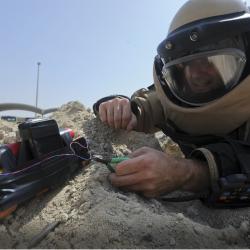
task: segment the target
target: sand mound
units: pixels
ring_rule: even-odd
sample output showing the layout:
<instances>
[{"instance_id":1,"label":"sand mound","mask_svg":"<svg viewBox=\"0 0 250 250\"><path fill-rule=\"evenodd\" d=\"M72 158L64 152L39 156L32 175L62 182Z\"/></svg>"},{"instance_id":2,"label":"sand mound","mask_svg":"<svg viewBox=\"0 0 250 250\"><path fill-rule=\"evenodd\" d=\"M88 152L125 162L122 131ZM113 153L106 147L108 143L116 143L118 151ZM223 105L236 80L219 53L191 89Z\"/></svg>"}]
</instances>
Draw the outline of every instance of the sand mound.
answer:
<instances>
[{"instance_id":1,"label":"sand mound","mask_svg":"<svg viewBox=\"0 0 250 250\"><path fill-rule=\"evenodd\" d=\"M97 163L91 163L88 167L84 168L78 175L63 186L51 192L27 202L21 206L10 216L0 223L0 248L28 248L32 238L49 224L57 221L61 223L35 247L40 248L249 248L250 244L249 209L210 209L206 207L198 200L189 202L176 203L164 202L154 199L146 199L136 194L124 192L111 186L107 178L109 172L104 164ZM175 146L170 140L160 133L156 136L133 132L115 131L100 123L91 112L78 102L71 102L61 107L52 117L57 120L60 127L69 127L74 129L78 136L82 135L86 137L93 152L103 154L125 155L142 146L150 146L158 149L167 146L172 150ZM0 142L8 143L15 140L17 128L16 124L0 121Z\"/></svg>"}]
</instances>

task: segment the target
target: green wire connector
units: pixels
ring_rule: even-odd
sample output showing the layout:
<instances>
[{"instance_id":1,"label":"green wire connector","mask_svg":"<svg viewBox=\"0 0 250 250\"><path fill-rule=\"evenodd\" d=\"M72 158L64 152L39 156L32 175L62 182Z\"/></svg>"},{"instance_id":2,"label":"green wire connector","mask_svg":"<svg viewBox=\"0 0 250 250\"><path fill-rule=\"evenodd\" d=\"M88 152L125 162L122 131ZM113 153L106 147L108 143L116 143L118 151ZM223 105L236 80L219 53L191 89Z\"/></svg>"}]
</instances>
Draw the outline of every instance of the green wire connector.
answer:
<instances>
[{"instance_id":1,"label":"green wire connector","mask_svg":"<svg viewBox=\"0 0 250 250\"><path fill-rule=\"evenodd\" d=\"M124 156L122 157L116 157L112 158L110 162L106 164L108 169L112 172L115 172L115 168L117 164L123 161L130 159L129 157Z\"/></svg>"}]
</instances>

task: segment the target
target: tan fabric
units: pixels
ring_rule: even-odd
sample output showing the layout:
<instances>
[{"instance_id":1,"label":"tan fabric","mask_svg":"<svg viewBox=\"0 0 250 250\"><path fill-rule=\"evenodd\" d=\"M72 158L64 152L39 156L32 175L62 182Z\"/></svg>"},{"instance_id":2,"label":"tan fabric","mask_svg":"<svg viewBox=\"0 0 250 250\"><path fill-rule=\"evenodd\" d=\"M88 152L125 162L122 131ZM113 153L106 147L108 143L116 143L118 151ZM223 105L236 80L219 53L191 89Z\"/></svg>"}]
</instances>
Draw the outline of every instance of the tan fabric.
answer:
<instances>
[{"instance_id":1,"label":"tan fabric","mask_svg":"<svg viewBox=\"0 0 250 250\"><path fill-rule=\"evenodd\" d=\"M148 133L152 133L157 131L158 129L154 126L165 121L164 116L163 109L160 101L157 96L157 93L154 91L150 91L146 89L141 89L134 93L132 97L131 96L132 102L136 102L136 103L139 107L139 113L137 117L138 122L136 130L138 131L142 131Z\"/></svg>"},{"instance_id":2,"label":"tan fabric","mask_svg":"<svg viewBox=\"0 0 250 250\"><path fill-rule=\"evenodd\" d=\"M154 132L155 130L154 126L158 124L166 123L169 118L179 129L191 135L225 135L240 127L242 124L250 119L250 76L249 76L235 88L224 96L203 107L188 108L177 106L167 98L154 71L154 78L156 91L147 91L145 90L139 91L133 96L133 100L139 105L141 111L138 117L138 125L137 130L147 132Z\"/></svg>"},{"instance_id":3,"label":"tan fabric","mask_svg":"<svg viewBox=\"0 0 250 250\"><path fill-rule=\"evenodd\" d=\"M248 9L246 4L241 0L189 0L181 7L173 19L170 26L168 33L170 33L178 28L191 22L210 17L218 16L235 13L242 12L248 12Z\"/></svg>"},{"instance_id":4,"label":"tan fabric","mask_svg":"<svg viewBox=\"0 0 250 250\"><path fill-rule=\"evenodd\" d=\"M191 153L191 158L195 158L201 160L201 156L200 158L199 154L202 154L203 158L205 158L206 161L208 165L210 178L210 185L212 188L215 187L219 178L219 173L218 169L214 156L208 149L204 148L198 148Z\"/></svg>"}]
</instances>

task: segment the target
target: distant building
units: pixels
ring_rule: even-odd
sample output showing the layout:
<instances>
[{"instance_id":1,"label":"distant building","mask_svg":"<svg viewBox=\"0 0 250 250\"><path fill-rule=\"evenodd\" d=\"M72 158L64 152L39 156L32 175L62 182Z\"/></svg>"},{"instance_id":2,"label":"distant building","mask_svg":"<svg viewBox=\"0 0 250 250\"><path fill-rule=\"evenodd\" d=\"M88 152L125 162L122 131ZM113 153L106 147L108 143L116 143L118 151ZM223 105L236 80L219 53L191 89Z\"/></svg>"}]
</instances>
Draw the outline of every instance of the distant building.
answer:
<instances>
[{"instance_id":1,"label":"distant building","mask_svg":"<svg viewBox=\"0 0 250 250\"><path fill-rule=\"evenodd\" d=\"M10 122L14 122L21 123L31 119L34 119L34 117L23 117L9 116L5 115L7 116L1 116L1 120L4 120Z\"/></svg>"},{"instance_id":2,"label":"distant building","mask_svg":"<svg viewBox=\"0 0 250 250\"><path fill-rule=\"evenodd\" d=\"M17 118L14 116L1 116L1 119L4 120L11 122L16 122Z\"/></svg>"}]
</instances>

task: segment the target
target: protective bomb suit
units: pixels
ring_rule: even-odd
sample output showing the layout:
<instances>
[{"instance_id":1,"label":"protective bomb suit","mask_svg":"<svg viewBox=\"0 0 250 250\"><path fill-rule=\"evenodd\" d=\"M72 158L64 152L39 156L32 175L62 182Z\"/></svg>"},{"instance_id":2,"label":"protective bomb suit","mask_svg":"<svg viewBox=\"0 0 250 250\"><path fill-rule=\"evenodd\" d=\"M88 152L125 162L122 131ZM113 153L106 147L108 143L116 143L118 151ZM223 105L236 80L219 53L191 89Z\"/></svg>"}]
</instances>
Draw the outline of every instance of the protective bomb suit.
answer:
<instances>
[{"instance_id":1,"label":"protective bomb suit","mask_svg":"<svg viewBox=\"0 0 250 250\"><path fill-rule=\"evenodd\" d=\"M131 107L138 121L136 130L150 133L161 130L178 144L187 158L195 158L208 163L211 183L211 189L205 200L209 205L222 206L250 206L250 75L250 50L249 45L250 39L250 15L246 4L240 0L188 0L176 14L170 26L167 38L160 43L157 50L158 54L155 58L153 73L155 83L146 89L136 91L131 98ZM94 106L96 113L100 103L115 96L100 99Z\"/></svg>"}]
</instances>

